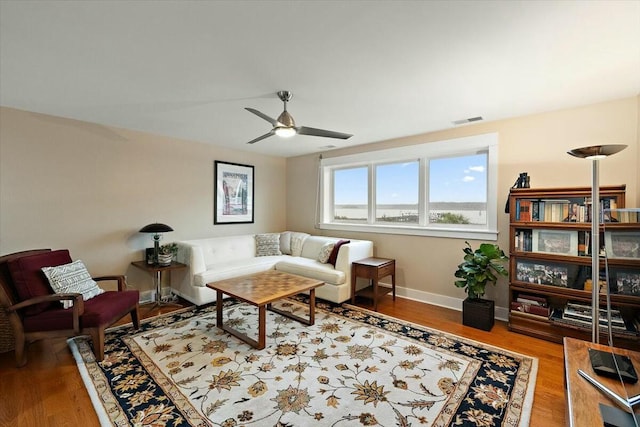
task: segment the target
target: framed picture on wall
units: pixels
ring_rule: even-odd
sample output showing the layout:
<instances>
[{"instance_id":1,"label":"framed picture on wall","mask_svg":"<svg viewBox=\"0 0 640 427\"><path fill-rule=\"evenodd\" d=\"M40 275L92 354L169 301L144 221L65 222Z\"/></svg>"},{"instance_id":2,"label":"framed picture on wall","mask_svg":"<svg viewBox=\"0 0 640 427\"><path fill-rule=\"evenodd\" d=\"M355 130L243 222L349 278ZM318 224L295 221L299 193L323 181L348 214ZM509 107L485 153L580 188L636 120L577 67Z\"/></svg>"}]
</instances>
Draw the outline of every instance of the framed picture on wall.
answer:
<instances>
[{"instance_id":1,"label":"framed picture on wall","mask_svg":"<svg viewBox=\"0 0 640 427\"><path fill-rule=\"evenodd\" d=\"M250 165L245 165L220 161L214 161L214 224L229 224L250 223L254 223L254 167Z\"/></svg>"}]
</instances>

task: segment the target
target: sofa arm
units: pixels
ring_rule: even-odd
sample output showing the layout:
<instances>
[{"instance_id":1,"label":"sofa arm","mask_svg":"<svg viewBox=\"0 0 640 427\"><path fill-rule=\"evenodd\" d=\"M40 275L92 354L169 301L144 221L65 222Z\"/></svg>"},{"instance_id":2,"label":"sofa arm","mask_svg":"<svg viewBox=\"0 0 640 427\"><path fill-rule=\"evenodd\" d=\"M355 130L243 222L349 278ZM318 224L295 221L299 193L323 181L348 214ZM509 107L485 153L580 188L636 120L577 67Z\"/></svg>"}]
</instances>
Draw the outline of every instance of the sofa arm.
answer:
<instances>
[{"instance_id":1,"label":"sofa arm","mask_svg":"<svg viewBox=\"0 0 640 427\"><path fill-rule=\"evenodd\" d=\"M336 262L335 269L339 270L345 273L347 279L350 283L351 271L351 264L355 261L373 256L373 242L369 241L351 241L350 243L341 246L339 250Z\"/></svg>"},{"instance_id":2,"label":"sofa arm","mask_svg":"<svg viewBox=\"0 0 640 427\"><path fill-rule=\"evenodd\" d=\"M206 266L201 246L178 242L177 261L187 265L191 276L206 271Z\"/></svg>"}]
</instances>

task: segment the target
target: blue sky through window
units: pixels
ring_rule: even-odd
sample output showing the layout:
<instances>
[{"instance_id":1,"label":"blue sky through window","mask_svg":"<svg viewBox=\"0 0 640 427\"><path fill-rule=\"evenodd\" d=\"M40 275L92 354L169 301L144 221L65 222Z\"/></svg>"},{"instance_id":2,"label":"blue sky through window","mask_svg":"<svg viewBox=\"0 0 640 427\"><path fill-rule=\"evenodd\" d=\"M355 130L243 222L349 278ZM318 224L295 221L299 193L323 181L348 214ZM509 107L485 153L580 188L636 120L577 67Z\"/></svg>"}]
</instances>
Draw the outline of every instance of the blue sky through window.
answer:
<instances>
[{"instance_id":1,"label":"blue sky through window","mask_svg":"<svg viewBox=\"0 0 640 427\"><path fill-rule=\"evenodd\" d=\"M431 202L487 202L487 153L480 154L433 159L429 161L429 197Z\"/></svg>"},{"instance_id":2,"label":"blue sky through window","mask_svg":"<svg viewBox=\"0 0 640 427\"><path fill-rule=\"evenodd\" d=\"M433 159L429 161L430 186L429 191L431 202L487 202L487 153L478 154ZM418 161L412 161L378 166L376 183L377 187L377 204L416 204L418 200ZM367 167L361 167L355 168L335 170L334 180L334 204L367 204Z\"/></svg>"}]
</instances>

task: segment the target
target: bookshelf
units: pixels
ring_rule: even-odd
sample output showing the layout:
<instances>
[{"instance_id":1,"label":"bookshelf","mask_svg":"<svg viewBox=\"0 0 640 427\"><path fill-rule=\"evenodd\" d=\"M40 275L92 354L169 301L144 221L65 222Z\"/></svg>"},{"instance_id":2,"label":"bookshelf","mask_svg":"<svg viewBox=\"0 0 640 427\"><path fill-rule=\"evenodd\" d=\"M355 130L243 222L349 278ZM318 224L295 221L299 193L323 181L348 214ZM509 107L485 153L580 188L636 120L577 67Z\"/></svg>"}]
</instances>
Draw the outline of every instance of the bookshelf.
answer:
<instances>
[{"instance_id":1,"label":"bookshelf","mask_svg":"<svg viewBox=\"0 0 640 427\"><path fill-rule=\"evenodd\" d=\"M560 343L564 336L591 341L591 297L592 293L590 232L591 187L565 187L541 189L512 188L509 197L510 227L509 270L509 330ZM606 295L607 277L611 296L614 346L640 350L640 210L625 209L625 186L601 186L599 203L603 211L604 222L600 226L602 248L597 248L600 260L600 307L606 310ZM606 340L607 317L601 309L601 342Z\"/></svg>"}]
</instances>

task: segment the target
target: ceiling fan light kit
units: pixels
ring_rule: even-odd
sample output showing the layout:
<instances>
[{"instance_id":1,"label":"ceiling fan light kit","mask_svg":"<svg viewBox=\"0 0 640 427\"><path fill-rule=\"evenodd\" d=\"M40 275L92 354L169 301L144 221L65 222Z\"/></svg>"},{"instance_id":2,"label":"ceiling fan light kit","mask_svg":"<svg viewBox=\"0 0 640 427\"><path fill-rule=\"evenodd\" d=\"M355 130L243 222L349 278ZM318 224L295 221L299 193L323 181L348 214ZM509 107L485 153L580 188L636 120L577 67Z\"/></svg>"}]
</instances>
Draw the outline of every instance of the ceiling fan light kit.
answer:
<instances>
[{"instance_id":1,"label":"ceiling fan light kit","mask_svg":"<svg viewBox=\"0 0 640 427\"><path fill-rule=\"evenodd\" d=\"M248 144L252 144L269 137L275 134L280 137L287 138L294 136L295 134L342 139L348 139L353 135L344 133L307 127L303 126L297 127L293 118L287 111L287 103L292 97L291 91L278 91L277 94L284 104L284 110L279 116L277 120L255 109L246 107L246 110L271 123L273 127L271 131L248 142Z\"/></svg>"},{"instance_id":2,"label":"ceiling fan light kit","mask_svg":"<svg viewBox=\"0 0 640 427\"><path fill-rule=\"evenodd\" d=\"M296 132L295 128L289 127L276 127L275 130L275 134L280 137L286 138L290 138L296 134Z\"/></svg>"}]
</instances>

